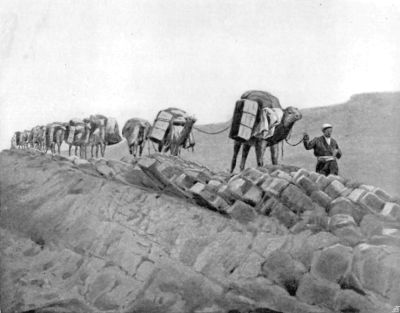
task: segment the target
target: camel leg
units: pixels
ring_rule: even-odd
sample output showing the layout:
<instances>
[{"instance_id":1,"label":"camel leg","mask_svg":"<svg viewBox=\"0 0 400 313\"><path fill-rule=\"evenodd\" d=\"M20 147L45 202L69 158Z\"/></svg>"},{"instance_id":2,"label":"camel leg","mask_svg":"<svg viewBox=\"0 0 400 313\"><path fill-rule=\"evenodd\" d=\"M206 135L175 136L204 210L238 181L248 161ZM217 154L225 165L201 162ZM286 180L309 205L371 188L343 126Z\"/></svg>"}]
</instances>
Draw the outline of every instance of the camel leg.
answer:
<instances>
[{"instance_id":1,"label":"camel leg","mask_svg":"<svg viewBox=\"0 0 400 313\"><path fill-rule=\"evenodd\" d=\"M131 151L132 157L133 155L136 159L137 149L137 144L136 142L132 145L131 146Z\"/></svg>"},{"instance_id":2,"label":"camel leg","mask_svg":"<svg viewBox=\"0 0 400 313\"><path fill-rule=\"evenodd\" d=\"M170 154L174 156L177 156L177 150L175 145L171 143L170 148Z\"/></svg>"},{"instance_id":3,"label":"camel leg","mask_svg":"<svg viewBox=\"0 0 400 313\"><path fill-rule=\"evenodd\" d=\"M146 138L146 143L148 147L148 154L149 156L151 152L150 149L150 140L149 142Z\"/></svg>"},{"instance_id":4,"label":"camel leg","mask_svg":"<svg viewBox=\"0 0 400 313\"><path fill-rule=\"evenodd\" d=\"M243 171L245 167L245 165L249 151L250 151L251 146L252 145L244 143L246 144L243 145L242 153L242 157L240 166L240 170Z\"/></svg>"},{"instance_id":5,"label":"camel leg","mask_svg":"<svg viewBox=\"0 0 400 313\"><path fill-rule=\"evenodd\" d=\"M106 149L106 144L103 144L102 147L101 153L103 158L104 158Z\"/></svg>"},{"instance_id":6,"label":"camel leg","mask_svg":"<svg viewBox=\"0 0 400 313\"><path fill-rule=\"evenodd\" d=\"M271 158L271 160L273 165L277 165L278 163L279 148L278 144L277 144L270 146Z\"/></svg>"},{"instance_id":7,"label":"camel leg","mask_svg":"<svg viewBox=\"0 0 400 313\"><path fill-rule=\"evenodd\" d=\"M232 159L231 164L231 168L230 172L231 174L234 170L236 165L237 157L237 156L239 152L241 147L241 143L238 141L234 141L234 150Z\"/></svg>"},{"instance_id":8,"label":"camel leg","mask_svg":"<svg viewBox=\"0 0 400 313\"><path fill-rule=\"evenodd\" d=\"M166 153L171 150L172 150L171 145L171 144L167 146L163 146L165 145L163 143L159 145L161 145L161 150L158 152ZM160 147L159 148L160 150Z\"/></svg>"},{"instance_id":9,"label":"camel leg","mask_svg":"<svg viewBox=\"0 0 400 313\"><path fill-rule=\"evenodd\" d=\"M264 153L262 145L262 141L259 141L255 143L255 151L257 163L258 168L263 166L263 157Z\"/></svg>"},{"instance_id":10,"label":"camel leg","mask_svg":"<svg viewBox=\"0 0 400 313\"><path fill-rule=\"evenodd\" d=\"M176 144L172 146L171 150L171 154L175 156L178 156L180 153L180 146Z\"/></svg>"},{"instance_id":11,"label":"camel leg","mask_svg":"<svg viewBox=\"0 0 400 313\"><path fill-rule=\"evenodd\" d=\"M142 143L139 147L139 157L143 156L142 155L145 143L146 142L142 142Z\"/></svg>"}]
</instances>

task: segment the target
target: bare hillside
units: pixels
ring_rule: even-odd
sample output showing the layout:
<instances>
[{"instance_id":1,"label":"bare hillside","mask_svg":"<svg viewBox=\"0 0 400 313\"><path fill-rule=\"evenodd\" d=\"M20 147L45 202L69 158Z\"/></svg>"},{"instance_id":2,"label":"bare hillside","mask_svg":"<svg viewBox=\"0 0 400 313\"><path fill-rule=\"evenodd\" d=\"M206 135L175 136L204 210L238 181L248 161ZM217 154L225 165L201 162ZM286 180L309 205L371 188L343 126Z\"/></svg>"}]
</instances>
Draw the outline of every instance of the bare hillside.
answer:
<instances>
[{"instance_id":1,"label":"bare hillside","mask_svg":"<svg viewBox=\"0 0 400 313\"><path fill-rule=\"evenodd\" d=\"M290 313L318 313L349 312L378 313L388 312L399 303L400 261L400 207L397 200L380 188L364 185L359 186L339 176L325 176L292 166L271 166L257 169L250 168L233 177L223 172L216 173L201 164L157 153L137 160L128 157L121 161L101 159L83 160L73 157L52 156L29 150L6 150L0 153L0 307L4 313L79 313L188 313L253 313L257 312Z\"/></svg>"}]
</instances>

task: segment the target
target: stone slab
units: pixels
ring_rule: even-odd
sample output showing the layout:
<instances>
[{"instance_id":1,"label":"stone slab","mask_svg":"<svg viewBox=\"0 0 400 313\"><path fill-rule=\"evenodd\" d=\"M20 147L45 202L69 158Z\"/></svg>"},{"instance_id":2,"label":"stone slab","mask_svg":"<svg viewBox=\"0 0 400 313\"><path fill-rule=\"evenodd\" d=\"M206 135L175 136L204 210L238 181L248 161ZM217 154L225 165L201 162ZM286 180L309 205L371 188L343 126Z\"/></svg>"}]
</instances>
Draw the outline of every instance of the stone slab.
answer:
<instances>
[{"instance_id":1,"label":"stone slab","mask_svg":"<svg viewBox=\"0 0 400 313\"><path fill-rule=\"evenodd\" d=\"M318 204L323 207L327 210L330 208L330 205L333 200L330 196L327 195L324 191L320 190L315 190L317 191L312 192L310 196L311 199Z\"/></svg>"},{"instance_id":2,"label":"stone slab","mask_svg":"<svg viewBox=\"0 0 400 313\"><path fill-rule=\"evenodd\" d=\"M254 221L257 215L253 207L239 200L237 200L233 205L227 208L226 212L233 218L237 220L241 223L243 224L247 224L250 222Z\"/></svg>"},{"instance_id":3,"label":"stone slab","mask_svg":"<svg viewBox=\"0 0 400 313\"><path fill-rule=\"evenodd\" d=\"M347 198L343 197L339 197L332 201L331 206L329 210L329 215L331 216L339 214L344 214L351 215L354 219L357 225L359 224L362 218L365 214L365 212L355 204Z\"/></svg>"},{"instance_id":4,"label":"stone slab","mask_svg":"<svg viewBox=\"0 0 400 313\"><path fill-rule=\"evenodd\" d=\"M261 188L267 195L272 196L279 197L281 193L289 184L289 183L286 179L278 178L272 178L274 179L264 181L261 185Z\"/></svg>"},{"instance_id":5,"label":"stone slab","mask_svg":"<svg viewBox=\"0 0 400 313\"><path fill-rule=\"evenodd\" d=\"M342 195L347 192L347 188L340 182L338 180L334 180L329 184L327 186L324 190L330 197L334 199Z\"/></svg>"},{"instance_id":6,"label":"stone slab","mask_svg":"<svg viewBox=\"0 0 400 313\"><path fill-rule=\"evenodd\" d=\"M356 203L360 202L359 201L366 192L366 190L360 188L356 188L347 196L350 200Z\"/></svg>"},{"instance_id":7,"label":"stone slab","mask_svg":"<svg viewBox=\"0 0 400 313\"><path fill-rule=\"evenodd\" d=\"M386 202L381 212L380 213L384 216L388 216L397 220L400 221L400 205L399 205L396 203L390 202Z\"/></svg>"},{"instance_id":8,"label":"stone slab","mask_svg":"<svg viewBox=\"0 0 400 313\"><path fill-rule=\"evenodd\" d=\"M311 267L311 272L314 276L331 281L332 282L337 283L344 278L345 274L350 270L353 256L353 249L347 246L345 246L338 244L332 246L316 252L313 257Z\"/></svg>"},{"instance_id":9,"label":"stone slab","mask_svg":"<svg viewBox=\"0 0 400 313\"><path fill-rule=\"evenodd\" d=\"M298 186L303 189L305 193L309 196L314 192L318 190L319 190L319 188L317 184L310 179L304 175L303 175L299 177L295 181L297 185Z\"/></svg>"},{"instance_id":10,"label":"stone slab","mask_svg":"<svg viewBox=\"0 0 400 313\"><path fill-rule=\"evenodd\" d=\"M335 299L340 290L340 285L330 282L326 280L319 279L315 277L311 274L305 274L301 280L297 291L296 296L299 300L305 302L309 304L313 304L325 306L333 310L335 303Z\"/></svg>"},{"instance_id":11,"label":"stone slab","mask_svg":"<svg viewBox=\"0 0 400 313\"><path fill-rule=\"evenodd\" d=\"M369 209L377 213L380 213L383 208L385 204L386 203L373 193L371 192L367 192L367 193L363 195L361 199L360 198L359 203L363 205Z\"/></svg>"},{"instance_id":12,"label":"stone slab","mask_svg":"<svg viewBox=\"0 0 400 313\"><path fill-rule=\"evenodd\" d=\"M249 190L247 190L243 196L243 201L253 206L256 206L262 199L263 195L263 191L258 187L254 185L252 186L251 186Z\"/></svg>"},{"instance_id":13,"label":"stone slab","mask_svg":"<svg viewBox=\"0 0 400 313\"><path fill-rule=\"evenodd\" d=\"M391 201L393 197L384 190L378 187L375 187L372 192L376 195L382 200L386 202Z\"/></svg>"},{"instance_id":14,"label":"stone slab","mask_svg":"<svg viewBox=\"0 0 400 313\"><path fill-rule=\"evenodd\" d=\"M283 191L280 198L282 202L282 203L289 207L290 209L296 213L314 209L314 205L312 201L301 189L296 186L292 184L289 184Z\"/></svg>"}]
</instances>

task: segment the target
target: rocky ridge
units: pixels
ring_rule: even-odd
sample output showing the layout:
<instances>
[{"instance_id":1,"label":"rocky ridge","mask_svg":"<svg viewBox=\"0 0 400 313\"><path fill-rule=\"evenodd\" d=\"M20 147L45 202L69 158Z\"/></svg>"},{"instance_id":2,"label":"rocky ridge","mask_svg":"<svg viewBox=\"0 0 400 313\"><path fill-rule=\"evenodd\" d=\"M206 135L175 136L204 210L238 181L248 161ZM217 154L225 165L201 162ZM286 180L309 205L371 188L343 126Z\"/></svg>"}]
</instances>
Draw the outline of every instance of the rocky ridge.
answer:
<instances>
[{"instance_id":1,"label":"rocky ridge","mask_svg":"<svg viewBox=\"0 0 400 313\"><path fill-rule=\"evenodd\" d=\"M157 154L137 160L126 157L120 161L103 159L86 161L74 157L68 158L18 150L0 153L1 171L0 245L1 257L0 308L5 312L291 312L390 312L400 301L400 207L397 200L380 188L357 184L338 176L323 176L294 166L273 166L262 168L250 168L232 177L226 173L215 173L200 164L169 156Z\"/></svg>"}]
</instances>

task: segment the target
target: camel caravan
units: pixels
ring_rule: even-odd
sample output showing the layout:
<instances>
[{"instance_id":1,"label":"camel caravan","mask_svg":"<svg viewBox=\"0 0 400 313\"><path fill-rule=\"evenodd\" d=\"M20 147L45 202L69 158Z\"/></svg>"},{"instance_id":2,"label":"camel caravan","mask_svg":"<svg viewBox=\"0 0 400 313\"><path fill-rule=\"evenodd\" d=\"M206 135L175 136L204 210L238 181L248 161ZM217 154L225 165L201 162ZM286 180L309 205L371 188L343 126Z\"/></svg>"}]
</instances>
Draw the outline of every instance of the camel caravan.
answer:
<instances>
[{"instance_id":1,"label":"camel caravan","mask_svg":"<svg viewBox=\"0 0 400 313\"><path fill-rule=\"evenodd\" d=\"M154 151L161 153L169 153L176 156L181 154L181 148L194 150L195 142L193 130L212 135L230 129L229 136L234 142L233 149L233 157L231 163L231 173L235 169L237 157L241 147L243 147L240 170L244 169L250 148L254 145L258 167L263 165L263 158L266 148L270 148L272 164L278 164L278 151L277 144L288 139L294 124L302 118L301 112L295 107L282 108L278 98L265 91L252 90L243 93L235 105L232 119L228 128L212 133L194 127L197 119L180 109L172 107L159 111L153 123L141 118L132 118L127 121L122 129L122 136L126 141L129 153L135 158L141 156L147 143L148 151L150 155L150 142L153 146ZM60 147L64 141L68 146L68 152L70 157L74 146L75 154L87 159L87 150L90 146L91 157L98 156L104 157L106 146L118 143L122 140L116 119L97 114L84 119L73 119L66 123L52 123L45 126L37 126L29 130L15 132L11 144L13 148L25 149L32 148L45 152L49 150L54 154L60 154Z\"/></svg>"},{"instance_id":2,"label":"camel caravan","mask_svg":"<svg viewBox=\"0 0 400 313\"><path fill-rule=\"evenodd\" d=\"M12 148L23 149L35 149L46 153L50 150L52 154L61 153L61 146L63 142L67 143L69 156L71 156L73 146L75 149L75 155L87 159L87 150L90 146L91 157L99 157L99 150L101 156L104 157L106 146L119 143L122 139L119 133L119 127L115 118L108 118L102 115L98 114L92 115L88 118L81 119L75 118L66 123L58 122L51 123L44 126L36 126L30 130L19 131L15 132L12 138L11 143ZM94 147L96 149L94 155Z\"/></svg>"}]
</instances>

